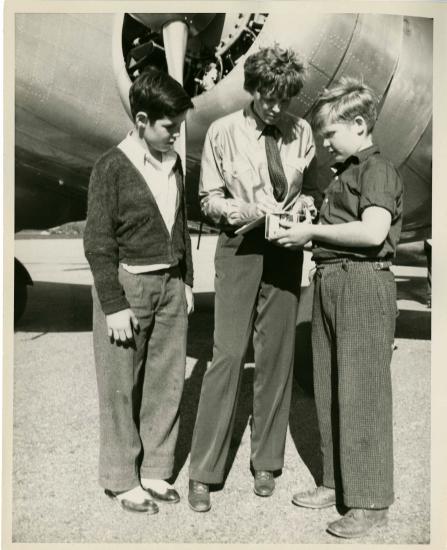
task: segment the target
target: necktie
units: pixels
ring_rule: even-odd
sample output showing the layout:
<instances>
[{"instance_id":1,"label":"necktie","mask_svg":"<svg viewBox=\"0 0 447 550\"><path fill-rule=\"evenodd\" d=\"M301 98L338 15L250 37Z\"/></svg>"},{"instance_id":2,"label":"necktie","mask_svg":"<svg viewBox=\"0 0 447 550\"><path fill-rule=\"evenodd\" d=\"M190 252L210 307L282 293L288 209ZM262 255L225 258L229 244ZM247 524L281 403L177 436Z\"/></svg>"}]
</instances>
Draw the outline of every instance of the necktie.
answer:
<instances>
[{"instance_id":1,"label":"necktie","mask_svg":"<svg viewBox=\"0 0 447 550\"><path fill-rule=\"evenodd\" d=\"M285 198L288 186L287 181L282 164L276 138L276 134L278 130L274 125L266 125L263 131L263 134L265 138L265 147L269 174L273 190L274 197L277 201L281 201Z\"/></svg>"}]
</instances>

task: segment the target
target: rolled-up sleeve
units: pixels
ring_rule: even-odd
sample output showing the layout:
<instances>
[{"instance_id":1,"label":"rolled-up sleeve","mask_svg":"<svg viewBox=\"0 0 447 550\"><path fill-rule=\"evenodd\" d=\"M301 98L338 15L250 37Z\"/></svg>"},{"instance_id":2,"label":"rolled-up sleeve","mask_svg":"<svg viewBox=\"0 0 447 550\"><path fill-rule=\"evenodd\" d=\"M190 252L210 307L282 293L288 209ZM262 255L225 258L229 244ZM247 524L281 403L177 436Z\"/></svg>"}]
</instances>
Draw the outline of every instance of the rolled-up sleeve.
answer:
<instances>
[{"instance_id":1,"label":"rolled-up sleeve","mask_svg":"<svg viewBox=\"0 0 447 550\"><path fill-rule=\"evenodd\" d=\"M389 211L393 219L396 214L396 210L398 202L401 198L402 192L402 184L396 169L385 159L372 157L366 164L361 174L360 179L361 192L359 206L360 215L367 208L372 206L384 208Z\"/></svg>"}]
</instances>

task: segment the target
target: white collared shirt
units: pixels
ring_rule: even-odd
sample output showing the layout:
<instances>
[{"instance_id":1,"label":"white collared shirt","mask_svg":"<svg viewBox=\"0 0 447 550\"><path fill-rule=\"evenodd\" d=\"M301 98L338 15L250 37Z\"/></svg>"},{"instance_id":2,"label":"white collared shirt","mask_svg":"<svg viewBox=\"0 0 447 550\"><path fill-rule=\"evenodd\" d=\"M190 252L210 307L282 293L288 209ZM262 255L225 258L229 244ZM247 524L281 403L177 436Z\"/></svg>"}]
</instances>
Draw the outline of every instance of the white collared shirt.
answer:
<instances>
[{"instance_id":1,"label":"white collared shirt","mask_svg":"<svg viewBox=\"0 0 447 550\"><path fill-rule=\"evenodd\" d=\"M152 155L145 141L139 138L133 129L117 147L125 154L135 167L141 174L146 182L153 196L168 231L171 234L175 219L178 197L178 192L175 174L173 169L177 160L177 154L173 151L163 152L161 162ZM134 266L122 264L123 268L132 273L140 273L154 271L171 267L173 264L159 264L139 266Z\"/></svg>"}]
</instances>

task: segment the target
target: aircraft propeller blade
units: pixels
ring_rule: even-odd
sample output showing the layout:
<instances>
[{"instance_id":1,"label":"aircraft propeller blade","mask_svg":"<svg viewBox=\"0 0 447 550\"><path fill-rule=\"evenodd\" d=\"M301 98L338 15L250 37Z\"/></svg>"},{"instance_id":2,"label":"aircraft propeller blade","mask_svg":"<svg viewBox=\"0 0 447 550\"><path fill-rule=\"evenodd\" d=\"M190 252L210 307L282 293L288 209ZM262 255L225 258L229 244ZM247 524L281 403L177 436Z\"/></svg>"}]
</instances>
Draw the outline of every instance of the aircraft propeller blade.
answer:
<instances>
[{"instance_id":1,"label":"aircraft propeller blade","mask_svg":"<svg viewBox=\"0 0 447 550\"><path fill-rule=\"evenodd\" d=\"M163 26L163 37L168 70L170 75L183 85L183 74L188 36L188 26L185 21L178 20L174 20L167 23ZM185 123L183 123L180 130L180 135L175 144L175 148L181 159L184 171L186 171L186 140Z\"/></svg>"}]
</instances>

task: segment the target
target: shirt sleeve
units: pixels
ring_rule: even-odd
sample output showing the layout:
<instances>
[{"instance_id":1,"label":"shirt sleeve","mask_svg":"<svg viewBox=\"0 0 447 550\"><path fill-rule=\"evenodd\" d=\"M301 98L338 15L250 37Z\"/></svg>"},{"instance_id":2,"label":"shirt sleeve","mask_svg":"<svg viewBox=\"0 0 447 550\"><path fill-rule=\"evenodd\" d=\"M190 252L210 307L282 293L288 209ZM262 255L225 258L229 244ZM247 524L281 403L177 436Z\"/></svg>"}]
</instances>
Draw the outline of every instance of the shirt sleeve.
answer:
<instances>
[{"instance_id":1,"label":"shirt sleeve","mask_svg":"<svg viewBox=\"0 0 447 550\"><path fill-rule=\"evenodd\" d=\"M304 156L306 160L306 167L303 176L302 194L313 198L315 206L319 211L322 201L322 194L318 185L318 168L316 154L316 148L312 130L309 124L306 124L303 137L304 141Z\"/></svg>"},{"instance_id":2,"label":"shirt sleeve","mask_svg":"<svg viewBox=\"0 0 447 550\"><path fill-rule=\"evenodd\" d=\"M224 154L224 148L221 135L218 126L214 124L210 126L206 136L201 163L201 171L199 185L199 194L202 213L216 225L234 225L234 215L237 219L239 214L247 209L248 205L253 206L237 198L229 196L224 178L222 166L222 161Z\"/></svg>"},{"instance_id":3,"label":"shirt sleeve","mask_svg":"<svg viewBox=\"0 0 447 550\"><path fill-rule=\"evenodd\" d=\"M397 213L396 206L402 194L402 184L396 169L389 162L384 159L373 157L365 166L360 176L361 192L359 206L359 214L361 215L366 208L373 206L380 207L388 210L393 219Z\"/></svg>"},{"instance_id":4,"label":"shirt sleeve","mask_svg":"<svg viewBox=\"0 0 447 550\"><path fill-rule=\"evenodd\" d=\"M304 156L306 160L306 164L309 168L309 166L315 157L316 153L316 148L312 130L309 124L306 121L305 130L303 134L304 146Z\"/></svg>"},{"instance_id":5,"label":"shirt sleeve","mask_svg":"<svg viewBox=\"0 0 447 550\"><path fill-rule=\"evenodd\" d=\"M123 288L118 279L118 271L119 261L118 246L115 235L116 192L113 183L113 178L107 163L103 161L96 164L92 171L89 184L87 220L84 235L84 251L92 272L95 286L102 309L106 315L111 314L129 307Z\"/></svg>"},{"instance_id":6,"label":"shirt sleeve","mask_svg":"<svg viewBox=\"0 0 447 550\"><path fill-rule=\"evenodd\" d=\"M222 149L217 137L219 137L214 125L212 125L207 132L201 160L201 169L199 185L199 192L201 208L204 215L216 224L226 221L227 208L227 204L225 188L225 183L222 170Z\"/></svg>"}]
</instances>

